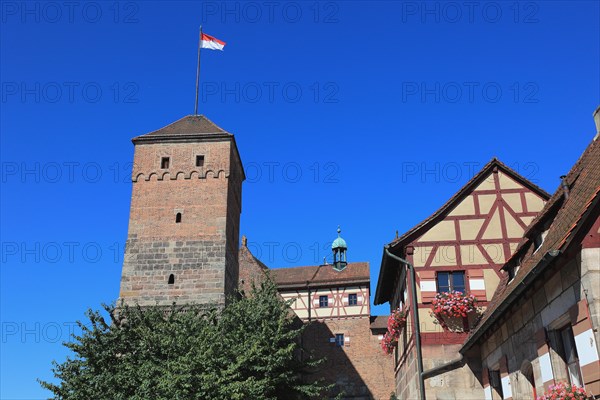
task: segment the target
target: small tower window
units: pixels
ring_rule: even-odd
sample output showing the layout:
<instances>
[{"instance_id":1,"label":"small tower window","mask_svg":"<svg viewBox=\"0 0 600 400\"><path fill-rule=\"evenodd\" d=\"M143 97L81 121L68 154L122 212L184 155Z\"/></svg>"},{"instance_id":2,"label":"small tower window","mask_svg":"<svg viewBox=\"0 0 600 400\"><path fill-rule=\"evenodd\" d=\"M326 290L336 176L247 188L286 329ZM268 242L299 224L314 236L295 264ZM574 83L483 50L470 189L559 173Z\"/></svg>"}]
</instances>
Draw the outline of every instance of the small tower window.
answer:
<instances>
[{"instance_id":1,"label":"small tower window","mask_svg":"<svg viewBox=\"0 0 600 400\"><path fill-rule=\"evenodd\" d=\"M170 164L170 157L162 157L161 160L161 169L168 169Z\"/></svg>"},{"instance_id":2,"label":"small tower window","mask_svg":"<svg viewBox=\"0 0 600 400\"><path fill-rule=\"evenodd\" d=\"M200 167L204 166L204 155L197 155L196 158L196 167Z\"/></svg>"},{"instance_id":3,"label":"small tower window","mask_svg":"<svg viewBox=\"0 0 600 400\"><path fill-rule=\"evenodd\" d=\"M344 334L336 334L335 339L336 346L341 347L345 346L344 345Z\"/></svg>"},{"instance_id":4,"label":"small tower window","mask_svg":"<svg viewBox=\"0 0 600 400\"><path fill-rule=\"evenodd\" d=\"M168 283L169 285L173 285L175 280L174 274L170 274L168 279Z\"/></svg>"},{"instance_id":5,"label":"small tower window","mask_svg":"<svg viewBox=\"0 0 600 400\"><path fill-rule=\"evenodd\" d=\"M182 214L181 213L177 213L176 216L176 221L174 222L179 223L180 223L182 218Z\"/></svg>"}]
</instances>

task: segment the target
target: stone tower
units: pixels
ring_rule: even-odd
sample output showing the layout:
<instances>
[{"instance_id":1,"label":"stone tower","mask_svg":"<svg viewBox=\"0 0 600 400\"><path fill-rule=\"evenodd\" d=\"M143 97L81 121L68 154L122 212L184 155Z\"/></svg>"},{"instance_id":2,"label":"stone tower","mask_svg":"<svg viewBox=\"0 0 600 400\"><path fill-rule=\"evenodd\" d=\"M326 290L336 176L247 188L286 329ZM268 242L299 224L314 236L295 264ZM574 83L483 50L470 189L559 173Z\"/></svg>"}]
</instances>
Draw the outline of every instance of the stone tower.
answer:
<instances>
[{"instance_id":1,"label":"stone tower","mask_svg":"<svg viewBox=\"0 0 600 400\"><path fill-rule=\"evenodd\" d=\"M126 304L154 305L215 303L221 305L237 286L239 270L238 257L239 224L241 209L241 186L245 176L234 137L201 115L190 115L156 131L132 139L135 149L132 179L133 183L128 234L119 296Z\"/></svg>"}]
</instances>

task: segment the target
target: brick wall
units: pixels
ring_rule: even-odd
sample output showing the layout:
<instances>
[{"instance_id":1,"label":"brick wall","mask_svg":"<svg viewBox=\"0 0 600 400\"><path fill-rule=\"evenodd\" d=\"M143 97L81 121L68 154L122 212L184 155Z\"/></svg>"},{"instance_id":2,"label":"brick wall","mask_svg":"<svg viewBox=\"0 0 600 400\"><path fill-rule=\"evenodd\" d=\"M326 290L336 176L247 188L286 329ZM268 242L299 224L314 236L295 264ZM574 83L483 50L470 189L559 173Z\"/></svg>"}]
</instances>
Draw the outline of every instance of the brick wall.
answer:
<instances>
[{"instance_id":1,"label":"brick wall","mask_svg":"<svg viewBox=\"0 0 600 400\"><path fill-rule=\"evenodd\" d=\"M260 284L265 279L268 273L268 267L261 262L252 255L245 243L244 242L239 251L239 288L247 293L251 290L251 283ZM244 237L243 241L247 240Z\"/></svg>"},{"instance_id":2,"label":"brick wall","mask_svg":"<svg viewBox=\"0 0 600 400\"><path fill-rule=\"evenodd\" d=\"M310 322L303 335L303 343L305 348L314 351L316 355L327 357L327 362L315 378L325 378L327 382L336 383L336 394L342 389L347 395L343 398L354 399L383 399L388 400L394 389L393 358L385 355L381 349L378 335L370 331L370 317L359 317L361 318L337 319L329 319ZM339 333L344 334L346 341L343 347L339 347L330 341Z\"/></svg>"},{"instance_id":3,"label":"brick wall","mask_svg":"<svg viewBox=\"0 0 600 400\"><path fill-rule=\"evenodd\" d=\"M239 221L241 209L241 185L243 174L233 142L228 137L217 141L204 141L200 138L191 143L160 143L136 144L132 177L133 183L129 227L121 284L120 298L129 303L138 303L142 305L167 305L173 303L213 303L224 304L227 295L233 292L238 280L238 251ZM196 155L204 155L204 166L196 167ZM161 168L162 157L169 157L169 168ZM176 222L177 213L181 214L181 222ZM174 283L169 284L169 279L173 274Z\"/></svg>"}]
</instances>

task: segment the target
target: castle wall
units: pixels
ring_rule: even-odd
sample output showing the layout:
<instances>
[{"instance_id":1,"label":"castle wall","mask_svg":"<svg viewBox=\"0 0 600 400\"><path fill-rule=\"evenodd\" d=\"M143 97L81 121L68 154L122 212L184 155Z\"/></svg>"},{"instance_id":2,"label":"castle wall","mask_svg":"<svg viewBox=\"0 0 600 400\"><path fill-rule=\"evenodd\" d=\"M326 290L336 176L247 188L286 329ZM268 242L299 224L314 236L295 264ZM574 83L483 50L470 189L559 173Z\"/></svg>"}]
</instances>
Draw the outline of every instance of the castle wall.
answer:
<instances>
[{"instance_id":1,"label":"castle wall","mask_svg":"<svg viewBox=\"0 0 600 400\"><path fill-rule=\"evenodd\" d=\"M336 385L331 397L343 392L343 399L364 400L376 399L381 400L388 400L394 388L393 359L382 352L380 345L380 335L373 333L370 328L370 319L367 315L363 317L323 319L316 320L308 324L303 335L303 344L309 351L313 351L316 355L327 359L325 365L316 376L308 376L307 379L317 379L322 378ZM345 341L343 346L337 346L335 342L335 334L343 334Z\"/></svg>"}]
</instances>

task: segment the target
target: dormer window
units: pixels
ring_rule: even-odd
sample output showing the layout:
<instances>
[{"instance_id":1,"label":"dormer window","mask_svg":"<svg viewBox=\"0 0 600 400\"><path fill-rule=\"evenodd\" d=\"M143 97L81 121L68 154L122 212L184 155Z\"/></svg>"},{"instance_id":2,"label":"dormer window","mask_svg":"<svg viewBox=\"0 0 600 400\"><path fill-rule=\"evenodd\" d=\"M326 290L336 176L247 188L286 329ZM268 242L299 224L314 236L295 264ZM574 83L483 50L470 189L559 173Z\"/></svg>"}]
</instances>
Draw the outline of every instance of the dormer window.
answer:
<instances>
[{"instance_id":1,"label":"dormer window","mask_svg":"<svg viewBox=\"0 0 600 400\"><path fill-rule=\"evenodd\" d=\"M170 157L162 157L161 160L161 169L168 169L170 164Z\"/></svg>"}]
</instances>

